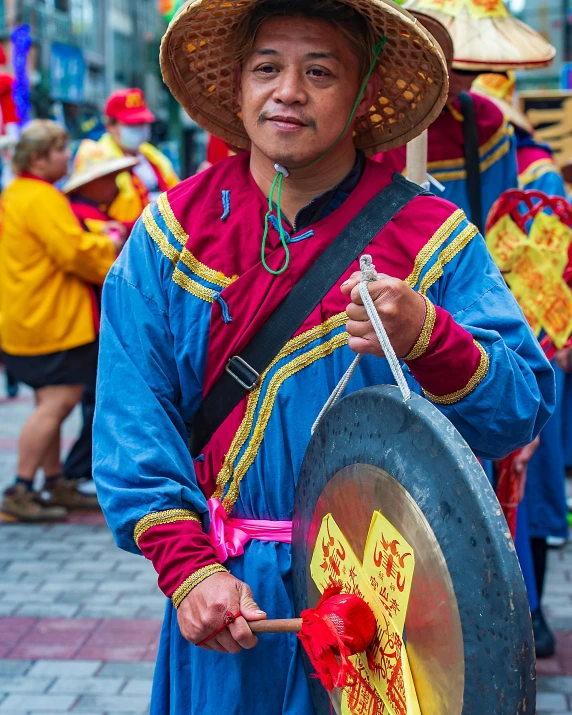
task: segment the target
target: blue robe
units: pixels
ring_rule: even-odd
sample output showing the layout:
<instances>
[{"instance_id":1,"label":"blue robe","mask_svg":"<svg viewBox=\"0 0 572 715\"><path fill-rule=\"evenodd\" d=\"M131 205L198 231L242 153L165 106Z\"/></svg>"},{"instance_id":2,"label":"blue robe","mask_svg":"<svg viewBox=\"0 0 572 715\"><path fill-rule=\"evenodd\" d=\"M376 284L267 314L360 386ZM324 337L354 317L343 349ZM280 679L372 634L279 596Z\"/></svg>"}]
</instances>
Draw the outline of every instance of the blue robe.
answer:
<instances>
[{"instance_id":1,"label":"blue robe","mask_svg":"<svg viewBox=\"0 0 572 715\"><path fill-rule=\"evenodd\" d=\"M213 300L217 275L201 262L201 256L182 259L180 230L154 204L137 225L104 286L97 408L94 429L94 473L101 505L119 547L138 554L133 528L145 515L171 509L190 509L206 518L208 496L201 491L187 446L186 421L190 421L200 403L212 320L219 320L219 307ZM553 407L555 377L482 240L463 219L434 243L427 242L431 249L419 266L415 289L425 283L429 299L449 312L483 347L490 361L489 370L471 393L449 405L438 405L481 458L496 459L531 441L545 423ZM239 465L248 449L253 461L244 473L233 515L251 519L292 519L297 476L314 420L353 358L342 323L328 324L272 367L262 384L250 434L236 458ZM311 715L312 709L297 638L283 635L261 637L255 649L232 656L204 651L182 640L173 603L167 601L153 688L151 715ZM250 541L243 556L226 562L233 575L249 584L258 605L267 611L269 618L293 617L291 549L287 544ZM385 360L366 355L351 382L349 389L394 382ZM260 243L261 226L245 217L228 240ZM195 209L203 214L212 210L213 228L221 246L229 230L219 219L220 207L201 204ZM233 205L252 212L256 197L243 188L240 201L232 194ZM412 210L404 222L413 236L421 231L423 217ZM179 195L188 189L191 207L194 187L214 176L208 173L178 188ZM412 389L421 394L420 385L408 374Z\"/></svg>"}]
</instances>

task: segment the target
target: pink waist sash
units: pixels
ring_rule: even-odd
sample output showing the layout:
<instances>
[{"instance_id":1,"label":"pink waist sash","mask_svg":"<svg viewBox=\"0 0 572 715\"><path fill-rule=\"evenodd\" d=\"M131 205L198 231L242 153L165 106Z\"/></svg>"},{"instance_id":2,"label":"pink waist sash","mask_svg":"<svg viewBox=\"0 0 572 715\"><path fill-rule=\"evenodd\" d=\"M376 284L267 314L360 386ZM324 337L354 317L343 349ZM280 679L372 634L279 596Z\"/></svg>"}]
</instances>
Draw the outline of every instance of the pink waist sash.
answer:
<instances>
[{"instance_id":1,"label":"pink waist sash","mask_svg":"<svg viewBox=\"0 0 572 715\"><path fill-rule=\"evenodd\" d=\"M211 523L209 538L213 547L216 551L220 563L224 563L228 558L243 555L244 547L249 540L254 539L261 541L272 541L286 543L292 543L292 521L253 520L233 518L228 516L219 499L212 498L208 502Z\"/></svg>"}]
</instances>

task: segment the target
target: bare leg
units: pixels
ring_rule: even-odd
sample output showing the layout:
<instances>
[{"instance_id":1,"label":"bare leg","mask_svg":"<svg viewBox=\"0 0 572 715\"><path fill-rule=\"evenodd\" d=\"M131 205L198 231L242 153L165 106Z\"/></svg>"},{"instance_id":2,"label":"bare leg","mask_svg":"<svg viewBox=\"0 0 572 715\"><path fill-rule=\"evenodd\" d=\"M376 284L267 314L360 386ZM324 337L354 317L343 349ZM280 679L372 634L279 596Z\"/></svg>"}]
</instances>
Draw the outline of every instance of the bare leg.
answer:
<instances>
[{"instance_id":1,"label":"bare leg","mask_svg":"<svg viewBox=\"0 0 572 715\"><path fill-rule=\"evenodd\" d=\"M36 408L24 426L20 435L19 444L18 476L23 479L32 481L38 468L49 453L53 459L55 452L55 444L58 439L61 425L81 398L83 390L83 385L62 385L58 386L50 386L36 390ZM59 448L58 450L58 470L59 468Z\"/></svg>"},{"instance_id":2,"label":"bare leg","mask_svg":"<svg viewBox=\"0 0 572 715\"><path fill-rule=\"evenodd\" d=\"M60 442L61 438L61 431L59 428L55 437L48 447L47 451L45 453L40 466L41 466L46 477L55 477L60 475L62 471L61 460L61 446Z\"/></svg>"}]
</instances>

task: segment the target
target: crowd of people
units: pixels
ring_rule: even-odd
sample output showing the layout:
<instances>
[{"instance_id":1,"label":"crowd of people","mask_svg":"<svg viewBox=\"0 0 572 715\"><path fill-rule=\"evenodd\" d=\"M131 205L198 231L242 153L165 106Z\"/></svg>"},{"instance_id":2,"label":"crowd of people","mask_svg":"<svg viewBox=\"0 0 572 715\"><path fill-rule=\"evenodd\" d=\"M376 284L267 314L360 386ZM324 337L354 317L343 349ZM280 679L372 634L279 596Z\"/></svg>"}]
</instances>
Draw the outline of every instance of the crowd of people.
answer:
<instances>
[{"instance_id":1,"label":"crowd of people","mask_svg":"<svg viewBox=\"0 0 572 715\"><path fill-rule=\"evenodd\" d=\"M34 390L35 408L23 428L19 440L16 482L3 493L2 512L21 521L51 521L65 519L70 509L99 507L92 479L92 441L102 284L144 208L179 181L168 159L148 142L153 117L139 88L114 92L105 105L107 133L97 142L87 139L80 144L70 173L69 137L64 127L50 120L33 120L24 128L11 158L16 178L2 192L2 238L0 244L2 324L1 337L4 365L11 384L24 383ZM61 425L77 404L81 403L82 430L63 464L60 446ZM38 494L34 488L34 478L40 468L45 478Z\"/></svg>"},{"instance_id":2,"label":"crowd of people","mask_svg":"<svg viewBox=\"0 0 572 715\"><path fill-rule=\"evenodd\" d=\"M166 618L153 713L168 713L173 691L182 702L195 686L217 701L205 683L222 653L251 649L255 641L247 626L233 621L214 637L216 604L226 593L230 612L264 618L243 580L273 603L292 610L283 583L290 546L258 547L273 538L254 537L230 573L200 524L215 500L244 520L291 519L296 474L312 423L354 351L384 357L358 295L354 265L303 324L309 340L296 343L291 352L313 344L315 351L282 379L275 373L281 400L262 392L262 409L246 393L240 410L229 411L196 456L189 456L185 427L224 369L335 235L378 192L407 170L407 149L393 137L428 131L427 169L434 196L420 195L394 218L368 248L385 274L370 287L394 348L416 385L456 426L480 460L492 484L498 486L507 458L520 486L514 538L527 589L539 658L553 655L556 644L541 609L548 548L569 538L565 475L570 447L571 348L566 342L545 356L544 332L533 333L481 240L492 208L504 192L519 187L566 198L566 188L550 147L536 142L533 127L514 105L514 47L506 51L506 35L518 45L519 24L501 39L490 36L474 57L467 57L466 24L483 22L482 15L467 13L455 24L414 5L415 25L380 0L314 3L263 0L232 23L233 37L219 40L216 81L231 81L230 57L241 61L240 111L230 111L222 92L207 91L199 59L202 16L198 8L179 17L163 43L163 73L173 93L190 115L212 134L207 158L196 178L180 183L168 159L149 143L152 115L139 88L115 92L105 104L106 133L98 142L84 139L71 163L67 131L53 121L35 120L24 127L13 154L14 180L3 190L0 247L1 348L8 379L34 389L35 408L21 431L16 479L3 495L2 512L23 522L63 520L71 509L102 507L120 546L150 558L175 611ZM432 101L391 100L383 94L374 68L394 60L374 38L393 39L382 15L389 12L423 57L426 76L415 79ZM297 655L263 647L259 657L274 661L285 700L297 701L298 712L310 712L305 687L294 685ZM80 402L83 419L81 434L63 464L60 446L61 424ZM520 46L523 68L551 62L553 49L536 36ZM351 387L394 381L382 360L364 361ZM244 712L273 712L258 703L254 679ZM180 657L193 671L186 684L168 662ZM194 45L179 42L187 22L198 38ZM404 68L396 61L383 76L400 76ZM97 491L92 480L93 413ZM367 5L379 12L365 20L359 8ZM390 130L377 117L394 116ZM207 647L187 652L187 641ZM269 473L281 483L270 488ZM221 692L217 707L227 707Z\"/></svg>"}]
</instances>

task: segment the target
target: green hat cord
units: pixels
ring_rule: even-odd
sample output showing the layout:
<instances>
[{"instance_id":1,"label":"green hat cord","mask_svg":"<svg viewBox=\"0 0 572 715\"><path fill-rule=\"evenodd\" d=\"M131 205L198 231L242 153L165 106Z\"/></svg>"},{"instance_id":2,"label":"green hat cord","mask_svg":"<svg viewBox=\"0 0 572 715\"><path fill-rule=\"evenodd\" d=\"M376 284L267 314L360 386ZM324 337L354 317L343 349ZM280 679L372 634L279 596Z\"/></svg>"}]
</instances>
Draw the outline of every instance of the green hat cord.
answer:
<instances>
[{"instance_id":1,"label":"green hat cord","mask_svg":"<svg viewBox=\"0 0 572 715\"><path fill-rule=\"evenodd\" d=\"M275 164L276 175L273 181L268 201L269 209L265 216L261 253L261 258L264 268L273 275L280 275L287 270L290 260L290 255L285 232L282 225L281 198L283 179L291 174L288 169L279 164ZM271 269L267 264L265 254L271 216L273 211L275 193L277 193L276 207L280 239L285 252L285 261L283 267L276 271ZM337 139L330 147L315 159L298 169L305 169L319 161L331 151L341 140L345 135L352 123L367 86L387 38L384 38L373 47L374 57L346 125Z\"/></svg>"}]
</instances>

